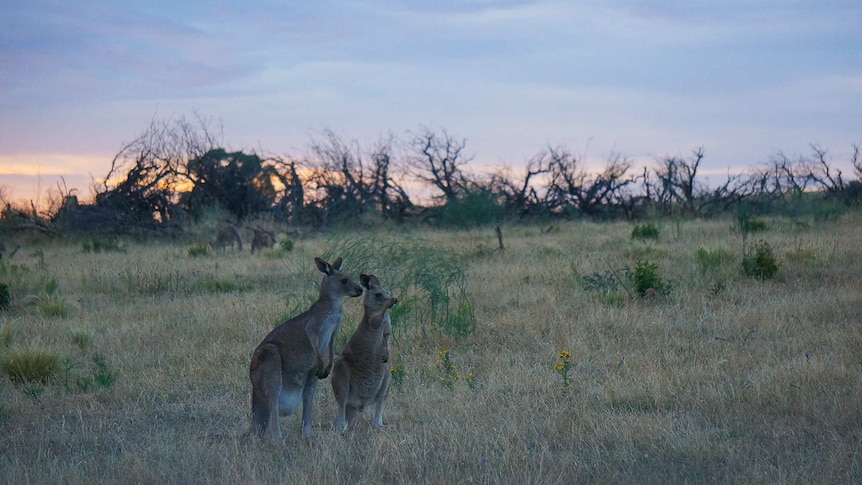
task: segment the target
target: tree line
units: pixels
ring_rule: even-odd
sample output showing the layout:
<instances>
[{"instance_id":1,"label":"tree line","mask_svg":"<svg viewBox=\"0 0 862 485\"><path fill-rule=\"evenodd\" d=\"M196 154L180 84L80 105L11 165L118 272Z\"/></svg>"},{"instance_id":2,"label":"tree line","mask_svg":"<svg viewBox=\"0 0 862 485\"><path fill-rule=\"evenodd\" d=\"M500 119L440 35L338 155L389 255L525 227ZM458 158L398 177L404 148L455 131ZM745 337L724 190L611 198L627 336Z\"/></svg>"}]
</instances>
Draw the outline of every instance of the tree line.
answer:
<instances>
[{"instance_id":1,"label":"tree line","mask_svg":"<svg viewBox=\"0 0 862 485\"><path fill-rule=\"evenodd\" d=\"M49 210L45 214L7 204L1 218L44 230L128 233L179 229L188 220L201 217L208 208L219 207L239 222L264 216L288 224L322 227L348 223L369 215L400 223L421 223L460 226L499 222L504 219L541 220L582 218L599 219L638 219L652 215L713 216L746 207L766 212L788 210L814 204L835 208L858 205L862 198L862 160L859 146L854 144L850 161L854 173L848 177L836 166L825 149L813 144L809 155L793 157L777 152L763 166L727 176L720 184L707 185L699 174L705 155L703 147L694 149L688 157L670 156L658 159L653 166L638 168L624 155L611 155L600 170L589 170L584 159L565 148L548 146L529 159L520 173L507 168L484 174L471 172L466 140L425 126L400 138L388 134L366 148L327 129L312 138L307 155L297 158L266 155L247 150L231 151L225 148L211 121L197 117L155 120L137 138L123 145L111 161L107 175L92 184L96 196L91 203L80 203L75 191L59 186L52 196ZM425 194L420 203L410 192Z\"/></svg>"}]
</instances>

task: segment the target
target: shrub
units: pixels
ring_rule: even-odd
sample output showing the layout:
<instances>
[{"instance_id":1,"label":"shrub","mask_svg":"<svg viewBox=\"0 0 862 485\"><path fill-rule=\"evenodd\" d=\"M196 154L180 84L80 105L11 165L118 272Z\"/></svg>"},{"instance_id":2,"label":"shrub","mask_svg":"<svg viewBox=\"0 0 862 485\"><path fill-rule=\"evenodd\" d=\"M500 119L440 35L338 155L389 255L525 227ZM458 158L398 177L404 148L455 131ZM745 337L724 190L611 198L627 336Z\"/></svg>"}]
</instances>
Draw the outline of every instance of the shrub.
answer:
<instances>
[{"instance_id":1,"label":"shrub","mask_svg":"<svg viewBox=\"0 0 862 485\"><path fill-rule=\"evenodd\" d=\"M269 258L283 258L295 248L295 241L285 234L277 234L274 246L270 248L267 248L262 251L263 256Z\"/></svg>"},{"instance_id":2,"label":"shrub","mask_svg":"<svg viewBox=\"0 0 862 485\"><path fill-rule=\"evenodd\" d=\"M7 352L0 363L0 367L9 377L12 381L17 383L34 382L44 382L56 374L60 367L61 357L57 354L44 349L19 349Z\"/></svg>"},{"instance_id":3,"label":"shrub","mask_svg":"<svg viewBox=\"0 0 862 485\"><path fill-rule=\"evenodd\" d=\"M616 292L619 288L619 282L614 273L610 271L598 272L583 276L580 280L581 286L587 291L594 292L607 293Z\"/></svg>"},{"instance_id":4,"label":"shrub","mask_svg":"<svg viewBox=\"0 0 862 485\"><path fill-rule=\"evenodd\" d=\"M778 268L778 264L771 246L765 240L760 240L752 247L748 246L745 251L742 262L742 270L745 275L755 277L763 280L772 278L777 274Z\"/></svg>"},{"instance_id":5,"label":"shrub","mask_svg":"<svg viewBox=\"0 0 862 485\"><path fill-rule=\"evenodd\" d=\"M737 210L735 223L735 227L744 237L751 233L765 231L767 228L767 224L763 221L752 216L750 208L746 205L741 205Z\"/></svg>"},{"instance_id":6,"label":"shrub","mask_svg":"<svg viewBox=\"0 0 862 485\"><path fill-rule=\"evenodd\" d=\"M92 374L87 376L81 377L77 380L78 389L83 392L87 392L94 386L100 388L107 388L113 385L116 380L116 373L108 368L104 358L100 354L95 354L90 358L93 365Z\"/></svg>"},{"instance_id":7,"label":"shrub","mask_svg":"<svg viewBox=\"0 0 862 485\"><path fill-rule=\"evenodd\" d=\"M503 207L499 205L494 194L486 191L473 191L459 198L447 201L445 205L441 207L437 218L433 221L438 225L452 227L470 227L490 224L501 221L505 213Z\"/></svg>"},{"instance_id":8,"label":"shrub","mask_svg":"<svg viewBox=\"0 0 862 485\"><path fill-rule=\"evenodd\" d=\"M660 232L659 228L650 223L646 223L642 225L639 224L634 226L631 235L631 239L636 240L645 241L651 239L656 241L659 237Z\"/></svg>"},{"instance_id":9,"label":"shrub","mask_svg":"<svg viewBox=\"0 0 862 485\"><path fill-rule=\"evenodd\" d=\"M585 290L596 295L601 302L609 306L622 306L634 296L623 280L619 276L619 272L627 276L631 271L628 267L618 271L610 270L603 272L598 272L583 276L579 279L581 287Z\"/></svg>"},{"instance_id":10,"label":"shrub","mask_svg":"<svg viewBox=\"0 0 862 485\"><path fill-rule=\"evenodd\" d=\"M288 252L292 251L294 249L295 243L287 234L278 234L276 238L276 247L281 250Z\"/></svg>"},{"instance_id":11,"label":"shrub","mask_svg":"<svg viewBox=\"0 0 862 485\"><path fill-rule=\"evenodd\" d=\"M193 257L203 257L209 255L209 247L205 244L196 244L189 247L187 251L188 256Z\"/></svg>"},{"instance_id":12,"label":"shrub","mask_svg":"<svg viewBox=\"0 0 862 485\"><path fill-rule=\"evenodd\" d=\"M670 293L671 289L671 285L659 276L657 265L642 259L638 261L634 270L629 272L628 276L634 290L642 298L649 289L653 289L662 295L666 295Z\"/></svg>"},{"instance_id":13,"label":"shrub","mask_svg":"<svg viewBox=\"0 0 862 485\"><path fill-rule=\"evenodd\" d=\"M246 291L252 287L250 283L240 280L237 276L211 275L207 275L198 281L198 284L201 290L212 293L227 293L239 291Z\"/></svg>"},{"instance_id":14,"label":"shrub","mask_svg":"<svg viewBox=\"0 0 862 485\"><path fill-rule=\"evenodd\" d=\"M88 253L113 252L126 252L126 249L115 241L95 238L88 242L83 243L82 248L83 252Z\"/></svg>"},{"instance_id":15,"label":"shrub","mask_svg":"<svg viewBox=\"0 0 862 485\"><path fill-rule=\"evenodd\" d=\"M402 331L401 324L407 321L426 322L448 333L458 336L471 334L475 328L474 306L467 293L467 276L463 265L456 254L443 248L430 246L421 241L402 238L395 241L389 241L378 238L361 238L357 239L339 239L331 242L330 247L324 255L325 259L340 255L348 262L362 263L365 272L378 275L387 287L395 294L401 294L403 298L390 314L394 332ZM411 311L413 318L399 319L402 305Z\"/></svg>"},{"instance_id":16,"label":"shrub","mask_svg":"<svg viewBox=\"0 0 862 485\"><path fill-rule=\"evenodd\" d=\"M11 303L11 297L8 285L4 282L0 282L0 310L4 310L8 308Z\"/></svg>"}]
</instances>

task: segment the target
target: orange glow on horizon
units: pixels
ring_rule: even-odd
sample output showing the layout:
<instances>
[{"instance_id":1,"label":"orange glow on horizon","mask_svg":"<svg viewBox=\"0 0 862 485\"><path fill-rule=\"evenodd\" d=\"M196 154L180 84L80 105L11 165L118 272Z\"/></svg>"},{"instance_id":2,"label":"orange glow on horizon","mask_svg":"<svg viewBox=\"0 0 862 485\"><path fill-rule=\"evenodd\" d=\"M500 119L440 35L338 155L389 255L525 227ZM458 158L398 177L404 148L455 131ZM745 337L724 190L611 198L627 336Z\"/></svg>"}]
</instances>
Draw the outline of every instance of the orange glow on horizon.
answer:
<instances>
[{"instance_id":1,"label":"orange glow on horizon","mask_svg":"<svg viewBox=\"0 0 862 485\"><path fill-rule=\"evenodd\" d=\"M107 172L112 155L96 154L39 153L25 153L23 154L0 154L0 175L27 175L31 176L48 175L78 175L97 174L103 172Z\"/></svg>"}]
</instances>

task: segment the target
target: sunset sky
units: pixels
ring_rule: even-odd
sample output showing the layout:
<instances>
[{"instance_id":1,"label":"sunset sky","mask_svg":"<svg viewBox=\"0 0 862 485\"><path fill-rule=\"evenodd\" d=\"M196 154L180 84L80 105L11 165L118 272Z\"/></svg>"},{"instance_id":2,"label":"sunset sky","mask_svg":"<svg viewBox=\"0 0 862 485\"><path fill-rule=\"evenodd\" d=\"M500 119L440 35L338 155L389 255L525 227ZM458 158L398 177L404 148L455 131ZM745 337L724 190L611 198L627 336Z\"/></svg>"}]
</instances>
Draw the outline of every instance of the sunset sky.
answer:
<instances>
[{"instance_id":1,"label":"sunset sky","mask_svg":"<svg viewBox=\"0 0 862 485\"><path fill-rule=\"evenodd\" d=\"M862 144L862 4L859 0L665 1L624 0L564 2L508 0L249 2L174 1L38 1L4 1L0 21L0 183L11 200L42 198L60 175L83 196L89 195L89 177L103 177L120 146L140 134L154 120L199 114L219 121L226 147L296 157L306 154L310 138L325 127L365 147L390 131L399 136L426 125L466 139L476 167L519 166L548 145L563 146L597 164L617 152L645 165L664 155L686 155L701 145L705 151L704 167L715 177L764 163L778 150L791 155L808 154L811 142L825 147L839 166L847 160L852 144Z\"/></svg>"}]
</instances>

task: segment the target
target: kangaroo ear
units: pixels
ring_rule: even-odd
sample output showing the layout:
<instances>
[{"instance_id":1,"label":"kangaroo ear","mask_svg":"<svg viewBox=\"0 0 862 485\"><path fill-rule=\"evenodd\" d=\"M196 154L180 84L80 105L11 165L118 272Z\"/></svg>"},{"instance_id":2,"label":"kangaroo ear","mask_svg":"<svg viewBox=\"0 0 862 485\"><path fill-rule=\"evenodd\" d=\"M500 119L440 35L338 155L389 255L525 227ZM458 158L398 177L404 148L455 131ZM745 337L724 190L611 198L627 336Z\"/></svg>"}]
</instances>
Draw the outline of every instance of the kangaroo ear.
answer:
<instances>
[{"instance_id":1,"label":"kangaroo ear","mask_svg":"<svg viewBox=\"0 0 862 485\"><path fill-rule=\"evenodd\" d=\"M360 281L362 286L367 289L370 289L371 283L371 278L374 276L370 276L365 274L360 274Z\"/></svg>"},{"instance_id":2,"label":"kangaroo ear","mask_svg":"<svg viewBox=\"0 0 862 485\"><path fill-rule=\"evenodd\" d=\"M331 274L331 268L329 264L325 261L315 256L314 260L319 271L327 275Z\"/></svg>"},{"instance_id":3,"label":"kangaroo ear","mask_svg":"<svg viewBox=\"0 0 862 485\"><path fill-rule=\"evenodd\" d=\"M340 270L342 263L343 262L342 257L339 256L332 264L331 266L333 270Z\"/></svg>"}]
</instances>

